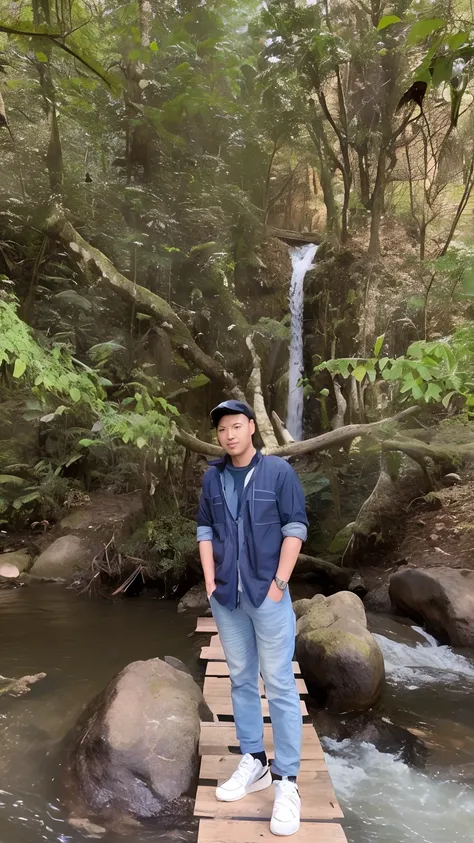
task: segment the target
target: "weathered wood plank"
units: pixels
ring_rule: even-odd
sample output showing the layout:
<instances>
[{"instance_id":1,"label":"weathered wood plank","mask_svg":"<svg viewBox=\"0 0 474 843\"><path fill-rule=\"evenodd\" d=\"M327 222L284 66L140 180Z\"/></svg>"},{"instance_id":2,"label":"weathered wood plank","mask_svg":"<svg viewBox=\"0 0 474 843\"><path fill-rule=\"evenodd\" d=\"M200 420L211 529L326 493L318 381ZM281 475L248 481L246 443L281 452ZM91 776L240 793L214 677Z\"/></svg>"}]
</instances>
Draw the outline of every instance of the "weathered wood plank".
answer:
<instances>
[{"instance_id":1,"label":"weathered wood plank","mask_svg":"<svg viewBox=\"0 0 474 843\"><path fill-rule=\"evenodd\" d=\"M206 646L201 648L200 657L201 659L211 661L221 661L225 660L225 656L222 647L210 646Z\"/></svg>"},{"instance_id":2,"label":"weathered wood plank","mask_svg":"<svg viewBox=\"0 0 474 843\"><path fill-rule=\"evenodd\" d=\"M213 617L198 617L196 627L195 633L217 633L217 626L215 621Z\"/></svg>"},{"instance_id":3,"label":"weathered wood plank","mask_svg":"<svg viewBox=\"0 0 474 843\"><path fill-rule=\"evenodd\" d=\"M215 796L215 787L199 785L197 793L194 812L195 816L202 817L260 819L270 820L272 812L274 796L274 788L270 787L257 793L248 794L245 799L235 802L219 802ZM330 778L328 773L315 773L313 781L307 778L301 778L298 783L301 799L301 819L305 821L310 820L333 819L342 817L342 813L336 799Z\"/></svg>"},{"instance_id":4,"label":"weathered wood plank","mask_svg":"<svg viewBox=\"0 0 474 843\"><path fill-rule=\"evenodd\" d=\"M227 754L217 755L205 755L201 757L200 770L199 776L201 780L223 781L230 777L235 770L240 760L240 756L233 754ZM327 773L326 763L323 755L320 760L312 759L302 759L298 779L312 777L318 772L323 772Z\"/></svg>"},{"instance_id":5,"label":"weathered wood plank","mask_svg":"<svg viewBox=\"0 0 474 843\"><path fill-rule=\"evenodd\" d=\"M268 822L261 822L238 820L212 819L201 819L199 825L198 843L275 843L275 837L271 834ZM300 830L290 839L296 843L347 843L347 838L341 826L337 823L322 823L306 822L301 825Z\"/></svg>"},{"instance_id":6,"label":"weathered wood plank","mask_svg":"<svg viewBox=\"0 0 474 843\"><path fill-rule=\"evenodd\" d=\"M213 697L218 697L220 696L230 700L231 688L229 677L222 677L208 676L206 673L203 690L204 696L210 695ZM304 680L300 678L301 679L296 679L296 685L299 695L306 695L308 692ZM263 696L265 692L263 681L261 678L259 684L260 695Z\"/></svg>"},{"instance_id":7,"label":"weathered wood plank","mask_svg":"<svg viewBox=\"0 0 474 843\"><path fill-rule=\"evenodd\" d=\"M213 754L223 755L228 753L228 747L239 748L234 724L210 723L201 723L200 746L200 755ZM323 756L323 752L316 732L311 724L304 724L303 729L302 752L301 758L320 760ZM264 724L264 745L267 753L273 753L273 736L271 724Z\"/></svg>"},{"instance_id":8,"label":"weathered wood plank","mask_svg":"<svg viewBox=\"0 0 474 843\"><path fill-rule=\"evenodd\" d=\"M207 694L209 695L205 695L205 700L211 711L218 716L233 716L233 706L230 698L226 699L221 696L215 696ZM265 717L269 717L270 713L268 700L265 698L261 698L262 716ZM303 700L300 700L300 707L302 716L308 715L306 704Z\"/></svg>"},{"instance_id":9,"label":"weathered wood plank","mask_svg":"<svg viewBox=\"0 0 474 843\"><path fill-rule=\"evenodd\" d=\"M229 676L229 669L224 659L220 661L215 661L207 664L205 672L206 676L227 677ZM295 676L301 676L301 670L298 662L294 661L293 660L292 665Z\"/></svg>"}]
</instances>

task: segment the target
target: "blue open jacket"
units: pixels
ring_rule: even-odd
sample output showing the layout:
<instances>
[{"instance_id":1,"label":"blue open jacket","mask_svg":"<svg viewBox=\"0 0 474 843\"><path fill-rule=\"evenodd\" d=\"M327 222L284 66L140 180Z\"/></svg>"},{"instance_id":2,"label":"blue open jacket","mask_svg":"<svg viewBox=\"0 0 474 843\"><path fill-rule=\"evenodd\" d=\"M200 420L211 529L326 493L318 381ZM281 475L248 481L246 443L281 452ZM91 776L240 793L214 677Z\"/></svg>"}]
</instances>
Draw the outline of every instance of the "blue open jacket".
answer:
<instances>
[{"instance_id":1,"label":"blue open jacket","mask_svg":"<svg viewBox=\"0 0 474 843\"><path fill-rule=\"evenodd\" d=\"M257 608L264 601L277 570L283 538L294 535L304 541L307 534L307 520L304 494L299 480L293 468L284 460L275 456L264 456L257 452L247 478L241 501L240 513L237 517L238 502L232 475L226 468L228 461L227 456L212 463L203 478L201 499L197 516L197 541L211 540L213 545L216 588L214 596L222 605L230 609L237 608L239 601L239 573L241 586L251 603Z\"/></svg>"}]
</instances>

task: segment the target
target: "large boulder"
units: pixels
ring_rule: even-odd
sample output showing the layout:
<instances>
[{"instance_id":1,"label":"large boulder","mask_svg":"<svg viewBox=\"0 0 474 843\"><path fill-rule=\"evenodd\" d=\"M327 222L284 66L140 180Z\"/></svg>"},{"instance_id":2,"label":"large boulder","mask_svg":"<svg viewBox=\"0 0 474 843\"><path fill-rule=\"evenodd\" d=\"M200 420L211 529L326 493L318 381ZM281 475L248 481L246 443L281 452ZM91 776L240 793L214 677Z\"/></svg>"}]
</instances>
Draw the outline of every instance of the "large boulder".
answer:
<instances>
[{"instance_id":1,"label":"large boulder","mask_svg":"<svg viewBox=\"0 0 474 843\"><path fill-rule=\"evenodd\" d=\"M199 583L191 588L181 599L178 604L177 610L179 614L186 611L201 612L206 612L209 608L209 602L204 583Z\"/></svg>"},{"instance_id":2,"label":"large boulder","mask_svg":"<svg viewBox=\"0 0 474 843\"><path fill-rule=\"evenodd\" d=\"M31 557L25 549L16 551L4 553L0 555L0 576L8 578L16 578L21 574L27 571L31 565Z\"/></svg>"},{"instance_id":3,"label":"large boulder","mask_svg":"<svg viewBox=\"0 0 474 843\"><path fill-rule=\"evenodd\" d=\"M461 647L474 647L474 571L465 569L438 568L403 568L393 574L390 580L390 597L394 603L416 621L423 622L428 630L442 642Z\"/></svg>"},{"instance_id":4,"label":"large boulder","mask_svg":"<svg viewBox=\"0 0 474 843\"><path fill-rule=\"evenodd\" d=\"M89 541L82 537L74 535L67 535L57 539L48 547L44 550L36 560L31 570L31 575L43 578L53 578L67 580L73 578L75 574L86 569L94 556Z\"/></svg>"},{"instance_id":5,"label":"large boulder","mask_svg":"<svg viewBox=\"0 0 474 843\"><path fill-rule=\"evenodd\" d=\"M87 708L79 720L67 752L65 778L66 800L75 818L90 815L105 821L121 821L128 817L147 818L181 813L190 809L190 801L187 795L197 771L197 751L200 729L199 707L202 702L202 693L190 675L158 658L129 664Z\"/></svg>"},{"instance_id":6,"label":"large boulder","mask_svg":"<svg viewBox=\"0 0 474 843\"><path fill-rule=\"evenodd\" d=\"M340 592L328 598L318 595L309 602L309 606L298 606L299 611L306 609L297 622L296 655L309 690L318 698L323 698L325 706L332 712L357 711L368 709L377 702L383 690L385 675L383 656L375 638L368 632L364 608L361 599L349 592Z\"/></svg>"}]
</instances>

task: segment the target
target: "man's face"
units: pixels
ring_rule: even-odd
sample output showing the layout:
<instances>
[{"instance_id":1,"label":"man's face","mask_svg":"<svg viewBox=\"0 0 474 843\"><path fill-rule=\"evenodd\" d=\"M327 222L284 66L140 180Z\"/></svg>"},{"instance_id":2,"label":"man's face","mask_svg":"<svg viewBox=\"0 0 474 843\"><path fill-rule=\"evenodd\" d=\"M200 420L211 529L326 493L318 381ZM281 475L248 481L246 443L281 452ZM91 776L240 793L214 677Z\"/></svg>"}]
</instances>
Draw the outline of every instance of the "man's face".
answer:
<instances>
[{"instance_id":1,"label":"man's face","mask_svg":"<svg viewBox=\"0 0 474 843\"><path fill-rule=\"evenodd\" d=\"M219 443L229 456L239 456L245 453L252 445L252 437L255 431L255 425L254 421L249 419L243 414L230 414L222 417L217 426L217 434Z\"/></svg>"}]
</instances>

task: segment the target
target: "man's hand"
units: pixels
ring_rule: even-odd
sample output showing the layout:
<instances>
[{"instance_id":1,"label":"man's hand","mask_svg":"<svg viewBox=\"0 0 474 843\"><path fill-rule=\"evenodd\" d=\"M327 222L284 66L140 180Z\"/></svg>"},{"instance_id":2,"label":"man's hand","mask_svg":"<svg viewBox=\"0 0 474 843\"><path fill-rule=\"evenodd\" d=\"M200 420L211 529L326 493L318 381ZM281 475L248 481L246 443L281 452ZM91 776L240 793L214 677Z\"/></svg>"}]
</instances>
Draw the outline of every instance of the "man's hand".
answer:
<instances>
[{"instance_id":1,"label":"man's hand","mask_svg":"<svg viewBox=\"0 0 474 843\"><path fill-rule=\"evenodd\" d=\"M206 582L205 584L207 596L209 600L213 593L216 589L216 585L215 581L211 581L213 582Z\"/></svg>"},{"instance_id":2,"label":"man's hand","mask_svg":"<svg viewBox=\"0 0 474 843\"><path fill-rule=\"evenodd\" d=\"M271 601L277 603L281 601L283 597L284 593L281 589L280 590L273 579L269 590L267 596Z\"/></svg>"}]
</instances>

